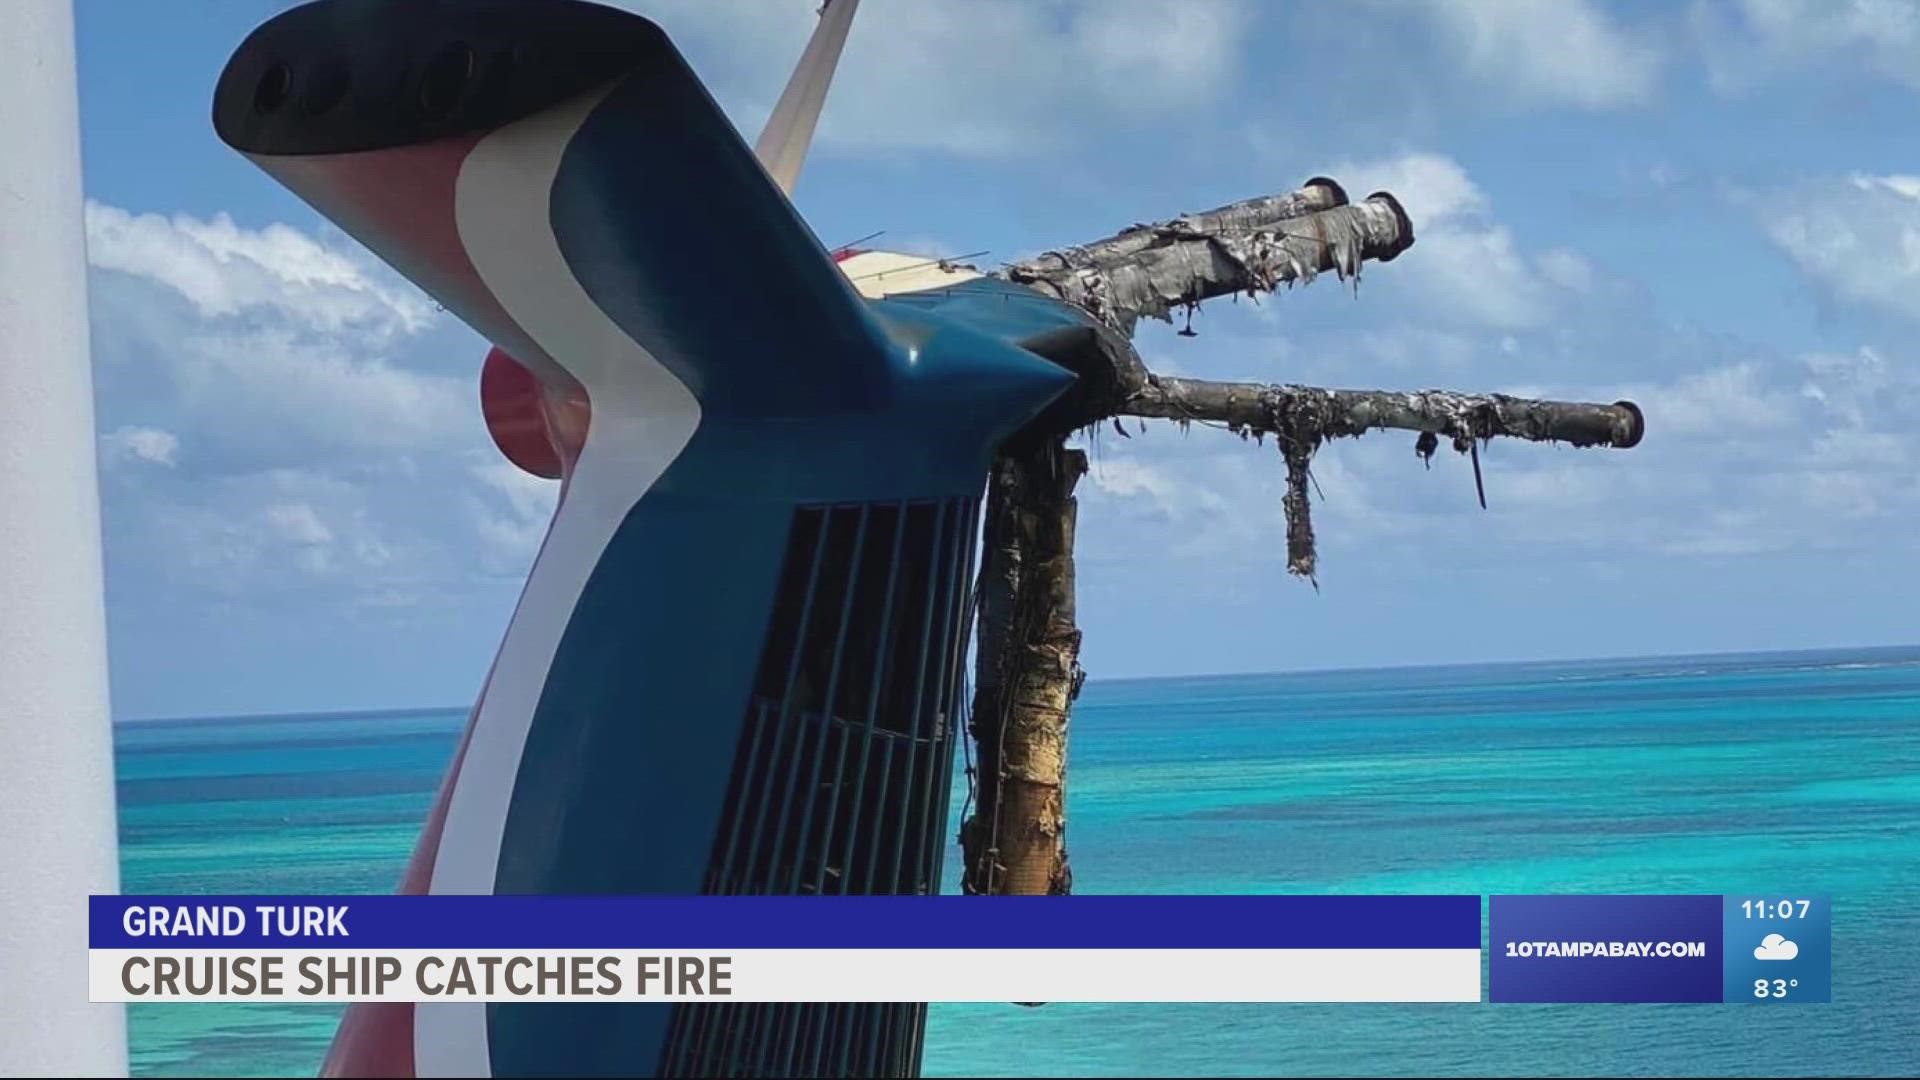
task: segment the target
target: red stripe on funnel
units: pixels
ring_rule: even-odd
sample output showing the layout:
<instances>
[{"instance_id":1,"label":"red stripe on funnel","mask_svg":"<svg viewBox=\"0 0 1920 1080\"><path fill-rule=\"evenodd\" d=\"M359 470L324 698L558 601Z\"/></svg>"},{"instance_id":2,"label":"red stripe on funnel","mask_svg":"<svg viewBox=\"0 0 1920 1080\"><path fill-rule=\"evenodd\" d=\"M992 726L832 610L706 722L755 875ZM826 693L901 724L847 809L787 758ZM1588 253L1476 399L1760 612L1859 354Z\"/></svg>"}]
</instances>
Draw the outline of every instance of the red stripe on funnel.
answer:
<instances>
[{"instance_id":1,"label":"red stripe on funnel","mask_svg":"<svg viewBox=\"0 0 1920 1080\"><path fill-rule=\"evenodd\" d=\"M414 1002L361 1002L347 1005L319 1073L323 1077L416 1077L414 1051ZM452 793L459 776L475 720L485 699L485 687L472 709L453 760L447 772L397 890L400 895L424 895L428 892Z\"/></svg>"},{"instance_id":2,"label":"red stripe on funnel","mask_svg":"<svg viewBox=\"0 0 1920 1080\"><path fill-rule=\"evenodd\" d=\"M252 155L253 161L422 288L454 314L505 350L549 385L579 392L576 384L504 310L474 268L461 237L456 220L456 192L461 166L485 132L423 144L348 154L288 156Z\"/></svg>"}]
</instances>

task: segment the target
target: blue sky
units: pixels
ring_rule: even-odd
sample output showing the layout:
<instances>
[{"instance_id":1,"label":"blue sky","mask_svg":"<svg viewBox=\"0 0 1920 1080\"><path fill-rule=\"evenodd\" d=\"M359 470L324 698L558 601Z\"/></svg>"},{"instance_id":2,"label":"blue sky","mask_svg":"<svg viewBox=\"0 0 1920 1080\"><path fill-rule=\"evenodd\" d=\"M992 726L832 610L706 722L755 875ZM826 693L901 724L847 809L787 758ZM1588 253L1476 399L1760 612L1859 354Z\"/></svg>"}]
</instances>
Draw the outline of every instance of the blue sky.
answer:
<instances>
[{"instance_id":1,"label":"blue sky","mask_svg":"<svg viewBox=\"0 0 1920 1080\"><path fill-rule=\"evenodd\" d=\"M1499 443L1484 455L1490 511L1475 506L1470 467L1448 453L1423 470L1403 436L1373 435L1319 455L1320 590L1285 575L1279 455L1215 431L1154 425L1131 440L1100 436L1082 492L1080 612L1093 677L1894 643L1918 639L1920 515L1920 161L1907 131L1920 100L1920 6L1901 0L1727 0L1689 4L1417 0L1337 5L1162 1L867 0L795 201L828 244L884 230L886 246L1001 260L1331 174L1356 194L1390 188L1415 218L1417 246L1348 289L1330 279L1262 302L1209 304L1189 340L1152 325L1138 344L1165 372L1363 387L1442 387L1642 403L1651 434L1630 453ZM79 0L79 43L115 710L122 717L466 703L478 689L551 506L552 488L515 472L490 447L476 401L481 342L215 139L207 117L212 83L233 45L283 4L257 0L151 5ZM811 27L809 0L635 0L666 27L742 128L756 132Z\"/></svg>"}]
</instances>

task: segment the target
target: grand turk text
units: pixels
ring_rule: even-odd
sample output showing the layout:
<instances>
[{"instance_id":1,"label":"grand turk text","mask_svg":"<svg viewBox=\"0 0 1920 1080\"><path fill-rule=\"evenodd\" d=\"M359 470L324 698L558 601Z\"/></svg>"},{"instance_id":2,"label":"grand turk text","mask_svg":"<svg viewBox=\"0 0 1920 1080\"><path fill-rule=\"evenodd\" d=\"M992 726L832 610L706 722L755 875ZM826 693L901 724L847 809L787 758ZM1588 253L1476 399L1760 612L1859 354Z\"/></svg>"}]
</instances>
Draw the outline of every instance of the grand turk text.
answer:
<instances>
[{"instance_id":1,"label":"grand turk text","mask_svg":"<svg viewBox=\"0 0 1920 1080\"><path fill-rule=\"evenodd\" d=\"M246 908L235 905L195 905L128 907L122 915L122 927L129 936L141 938L204 938L237 937L254 932L266 937L322 937L345 938L351 936L345 922L348 905L289 905L267 904Z\"/></svg>"}]
</instances>

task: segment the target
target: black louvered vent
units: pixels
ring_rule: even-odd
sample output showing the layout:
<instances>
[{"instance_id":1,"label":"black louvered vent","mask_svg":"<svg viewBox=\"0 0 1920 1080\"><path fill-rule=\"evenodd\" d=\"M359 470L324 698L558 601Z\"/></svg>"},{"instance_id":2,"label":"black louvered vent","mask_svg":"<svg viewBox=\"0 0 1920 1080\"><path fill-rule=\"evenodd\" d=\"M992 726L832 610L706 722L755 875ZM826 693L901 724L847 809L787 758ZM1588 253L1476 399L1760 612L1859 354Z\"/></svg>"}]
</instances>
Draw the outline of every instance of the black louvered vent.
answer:
<instances>
[{"instance_id":1,"label":"black louvered vent","mask_svg":"<svg viewBox=\"0 0 1920 1080\"><path fill-rule=\"evenodd\" d=\"M705 888L716 894L933 894L939 889L965 630L977 505L972 499L806 507L798 510ZM660 1069L662 1076L912 1076L918 1073L926 1007L916 1003L677 1005Z\"/></svg>"}]
</instances>

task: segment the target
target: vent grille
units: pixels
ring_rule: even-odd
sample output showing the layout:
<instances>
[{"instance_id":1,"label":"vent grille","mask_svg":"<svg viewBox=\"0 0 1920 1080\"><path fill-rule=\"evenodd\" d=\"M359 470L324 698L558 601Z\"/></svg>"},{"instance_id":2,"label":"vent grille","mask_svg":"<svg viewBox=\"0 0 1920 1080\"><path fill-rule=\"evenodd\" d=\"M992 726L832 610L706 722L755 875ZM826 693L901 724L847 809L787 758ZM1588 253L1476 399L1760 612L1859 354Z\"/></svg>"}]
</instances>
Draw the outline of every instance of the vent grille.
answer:
<instances>
[{"instance_id":1,"label":"vent grille","mask_svg":"<svg viewBox=\"0 0 1920 1080\"><path fill-rule=\"evenodd\" d=\"M939 888L977 516L974 499L805 507L798 510L704 889L714 894L934 894ZM768 1003L676 1005L661 1065L662 1076L917 1076L927 1006L916 1003Z\"/></svg>"}]
</instances>

